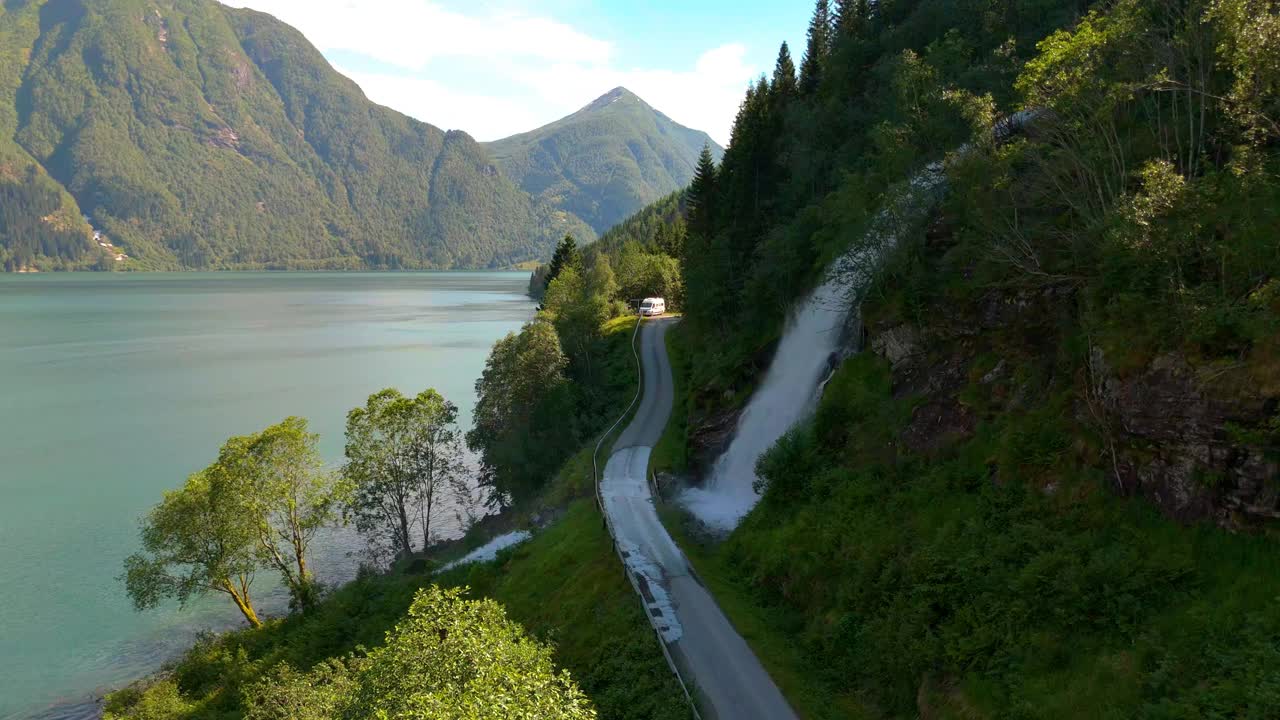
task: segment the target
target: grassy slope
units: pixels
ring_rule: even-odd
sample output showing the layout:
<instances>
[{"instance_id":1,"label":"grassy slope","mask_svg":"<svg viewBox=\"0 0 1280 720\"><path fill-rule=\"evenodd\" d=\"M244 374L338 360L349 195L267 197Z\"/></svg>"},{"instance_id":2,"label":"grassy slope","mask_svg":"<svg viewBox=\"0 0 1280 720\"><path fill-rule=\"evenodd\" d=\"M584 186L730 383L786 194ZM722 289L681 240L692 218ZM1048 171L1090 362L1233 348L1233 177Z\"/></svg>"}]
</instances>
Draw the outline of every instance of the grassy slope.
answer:
<instances>
[{"instance_id":1,"label":"grassy slope","mask_svg":"<svg viewBox=\"0 0 1280 720\"><path fill-rule=\"evenodd\" d=\"M353 652L358 646L377 647L407 609L416 590L431 583L471 586L473 596L491 597L505 606L509 615L532 634L556 645L556 663L569 670L596 705L602 718L686 718L684 698L669 671L632 590L622 574L593 502L580 500L571 505L565 517L527 543L503 554L496 563L458 568L438 578L417 574L397 574L365 578L351 583L327 598L313 615L270 622L262 630L233 632L192 649L174 668L173 677L191 709L173 718L240 718L240 689L282 661L306 669L323 659ZM140 699L134 690L115 694L107 709L124 717L142 717L128 711ZM581 471L581 462L570 464Z\"/></svg>"},{"instance_id":2,"label":"grassy slope","mask_svg":"<svg viewBox=\"0 0 1280 720\"><path fill-rule=\"evenodd\" d=\"M668 668L633 591L624 576L593 501L584 499L573 502L564 518L528 543L503 554L497 562L455 569L441 578L441 583L471 586L473 592L497 600L535 636L556 643L558 662L570 670L605 718L687 718L683 696Z\"/></svg>"},{"instance_id":3,"label":"grassy slope","mask_svg":"<svg viewBox=\"0 0 1280 720\"><path fill-rule=\"evenodd\" d=\"M681 472L687 469L688 462L686 438L688 413L687 406L690 359L683 349L687 325L678 324L666 334L666 348L673 375L673 403L672 414L662 436L652 451L649 468L653 472Z\"/></svg>"}]
</instances>

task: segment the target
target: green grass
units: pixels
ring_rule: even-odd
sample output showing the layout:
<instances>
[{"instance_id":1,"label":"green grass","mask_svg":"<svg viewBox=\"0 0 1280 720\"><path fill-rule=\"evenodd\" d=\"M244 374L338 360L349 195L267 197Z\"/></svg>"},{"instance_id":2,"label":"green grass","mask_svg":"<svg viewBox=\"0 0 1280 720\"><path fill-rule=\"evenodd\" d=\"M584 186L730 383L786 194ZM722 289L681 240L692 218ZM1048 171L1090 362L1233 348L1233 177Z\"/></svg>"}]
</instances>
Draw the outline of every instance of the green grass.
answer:
<instances>
[{"instance_id":1,"label":"green grass","mask_svg":"<svg viewBox=\"0 0 1280 720\"><path fill-rule=\"evenodd\" d=\"M653 472L684 472L688 467L688 459L686 437L688 416L689 356L684 350L686 323L677 323L666 335L665 344L673 375L673 401L672 414L662 436L652 450L649 469Z\"/></svg>"},{"instance_id":2,"label":"green grass","mask_svg":"<svg viewBox=\"0 0 1280 720\"><path fill-rule=\"evenodd\" d=\"M497 600L534 635L555 644L557 661L570 670L605 718L688 718L689 712L682 693L665 662L658 643L626 578L593 501L582 499L572 504L564 518L526 543L502 554L496 562L457 568L438 579L443 584L470 586L473 593Z\"/></svg>"},{"instance_id":3,"label":"green grass","mask_svg":"<svg viewBox=\"0 0 1280 720\"><path fill-rule=\"evenodd\" d=\"M738 573L729 563L719 545L690 530L693 519L681 509L672 505L660 507L659 514L664 524L718 604L735 628L748 644L798 715L807 720L832 720L871 717L854 694L836 692L815 679L817 673L797 642L795 633L800 629L794 614L769 606L753 595L751 589L741 582Z\"/></svg>"}]
</instances>

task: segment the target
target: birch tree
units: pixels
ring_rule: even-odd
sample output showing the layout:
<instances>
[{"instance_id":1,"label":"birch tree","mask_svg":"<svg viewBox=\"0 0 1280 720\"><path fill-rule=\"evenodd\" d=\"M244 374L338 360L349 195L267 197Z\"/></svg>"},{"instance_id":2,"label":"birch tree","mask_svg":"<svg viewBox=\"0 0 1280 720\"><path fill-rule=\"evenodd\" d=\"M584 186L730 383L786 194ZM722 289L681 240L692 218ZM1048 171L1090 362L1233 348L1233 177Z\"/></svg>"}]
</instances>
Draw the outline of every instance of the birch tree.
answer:
<instances>
[{"instance_id":1,"label":"birch tree","mask_svg":"<svg viewBox=\"0 0 1280 720\"><path fill-rule=\"evenodd\" d=\"M238 500L229 492L226 484L213 480L218 469L210 468L190 476L181 489L165 493L163 501L150 511L142 521L141 536L143 551L127 557L122 578L135 608L142 610L156 607L165 599L175 599L184 607L190 600L213 593L225 595L232 600L250 626L259 627L261 623L253 607L250 590L259 562L255 552L255 527Z\"/></svg>"},{"instance_id":2,"label":"birch tree","mask_svg":"<svg viewBox=\"0 0 1280 720\"><path fill-rule=\"evenodd\" d=\"M353 409L348 415L346 435L346 463L343 470L349 489L345 504L359 531L366 536L375 552L401 556L414 552L415 536L422 536L424 547L431 542L434 520L447 508L449 501L465 494L466 486L456 407L431 388L410 399L392 388L371 395L364 407Z\"/></svg>"},{"instance_id":3,"label":"birch tree","mask_svg":"<svg viewBox=\"0 0 1280 720\"><path fill-rule=\"evenodd\" d=\"M325 471L317 446L319 436L309 431L306 419L290 417L254 435L232 438L223 446L217 465L219 470L215 478L230 485L229 489L241 503L255 531L256 554L263 566L277 571L290 591L292 606L305 611L313 606L317 598L317 588L308 564L309 548L317 532L337 519L338 488L335 475Z\"/></svg>"}]
</instances>

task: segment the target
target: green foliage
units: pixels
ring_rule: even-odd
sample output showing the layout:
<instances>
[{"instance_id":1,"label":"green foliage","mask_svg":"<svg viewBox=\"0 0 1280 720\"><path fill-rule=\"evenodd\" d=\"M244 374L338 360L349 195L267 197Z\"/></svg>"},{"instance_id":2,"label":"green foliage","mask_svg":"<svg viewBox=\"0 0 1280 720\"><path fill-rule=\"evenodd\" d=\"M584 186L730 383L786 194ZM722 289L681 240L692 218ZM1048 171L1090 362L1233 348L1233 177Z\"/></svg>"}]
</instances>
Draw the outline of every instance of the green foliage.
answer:
<instances>
[{"instance_id":1,"label":"green foliage","mask_svg":"<svg viewBox=\"0 0 1280 720\"><path fill-rule=\"evenodd\" d=\"M563 519L520 546L500 555L495 563L476 564L452 570L441 578L442 583L471 586L473 592L496 599L535 636L555 642L557 661L568 668L604 718L659 720L687 719L689 713L681 690L667 667L657 641L631 586L618 570L618 560L592 501L580 499L572 503ZM587 463L567 463L556 483L587 481L583 490L590 491L589 447L582 456Z\"/></svg>"},{"instance_id":2,"label":"green foliage","mask_svg":"<svg viewBox=\"0 0 1280 720\"><path fill-rule=\"evenodd\" d=\"M460 433L456 426L457 408L432 388L408 398L390 387L369 396L365 406L350 410L347 418L344 475L346 509L377 555L406 556L414 551L416 538L421 537L424 550L433 540L432 525L450 499L470 500L462 453Z\"/></svg>"},{"instance_id":3,"label":"green foliage","mask_svg":"<svg viewBox=\"0 0 1280 720\"><path fill-rule=\"evenodd\" d=\"M1171 351L1191 360L1223 403L1261 404L1280 390L1277 225L1277 13L1273 4L1239 0L1183 3L1137 0L1095 5L1048 0L959 5L949 0L867 3L840 1L825 52L826 3L819 3L797 95L784 77L749 88L712 191L693 203L682 270L686 291L686 367L691 420L740 401L758 376L786 312L848 248L875 246L877 217L894 210L905 182L931 161L942 161L949 189L930 227L904 226L863 298L861 313L871 327L908 323L932 329L922 363L940 373L946 362L978 356L956 410L974 423L939 448L920 444L915 392L929 376L896 374L871 355L848 360L828 383L814 419L786 436L761 462L763 501L721 547L691 550L700 573L773 672L814 717L844 717L853 705L874 717L1268 717L1280 711L1274 676L1280 630L1274 538L1174 525L1139 500L1114 497L1115 471L1088 411L1089 353L1100 348L1120 377ZM1043 301L1049 309L1029 329L1007 320L999 302L1010 297ZM1272 448L1270 422L1225 432L1256 447ZM1004 379L978 384L997 362L1008 364ZM1019 121L996 128L996 119L1020 111Z\"/></svg>"},{"instance_id":4,"label":"green foliage","mask_svg":"<svg viewBox=\"0 0 1280 720\"><path fill-rule=\"evenodd\" d=\"M26 268L51 269L86 267L109 268L112 261L89 239L83 223L74 213L74 206L66 208L64 197L50 179L38 173L34 166L29 167L18 182L11 184L4 170L6 166L0 163L0 264L6 272Z\"/></svg>"},{"instance_id":5,"label":"green foliage","mask_svg":"<svg viewBox=\"0 0 1280 720\"><path fill-rule=\"evenodd\" d=\"M817 0L812 18L807 33L807 45L799 76L799 88L806 96L816 92L822 77L822 68L827 62L831 52L833 23L830 13L830 0Z\"/></svg>"},{"instance_id":6,"label":"green foliage","mask_svg":"<svg viewBox=\"0 0 1280 720\"><path fill-rule=\"evenodd\" d=\"M667 199L672 215L647 210L613 233L602 246L592 245L580 253L572 237L563 239L550 266L540 266L530 278L531 294L543 300L536 320L496 344L476 385L478 399L473 429L467 433L468 445L481 455L482 482L493 490L491 501L498 504L520 503L536 495L575 449L613 420L627 388L634 387L629 344L633 322L623 301L632 292L666 292L678 303L681 285L675 259L660 253L646 253L630 242L620 247L615 243L633 233L652 233L673 242L675 197ZM546 280L545 290L538 294L538 283Z\"/></svg>"},{"instance_id":7,"label":"green foliage","mask_svg":"<svg viewBox=\"0 0 1280 720\"><path fill-rule=\"evenodd\" d=\"M136 609L151 609L166 599L176 599L182 605L209 593L225 594L233 601L251 626L257 627L260 623L252 606L250 587L260 562L256 554L257 527L253 519L244 509L231 484L219 481L217 466L192 475L181 489L165 493L163 501L149 512L142 522L141 535L142 552L131 555L125 561L125 571L121 578Z\"/></svg>"},{"instance_id":8,"label":"green foliage","mask_svg":"<svg viewBox=\"0 0 1280 720\"><path fill-rule=\"evenodd\" d=\"M598 296L593 302L600 307L607 307L611 317L623 313L622 303L634 305L639 299L656 296L666 298L669 310L678 311L684 303L684 287L679 259L684 253L687 234L683 193L674 193L630 217L581 252L578 269L586 268L586 292ZM540 300L544 299L546 288L559 273L557 266L568 264L574 253L567 248L558 250L550 266L539 265L530 276L530 295ZM561 329L561 336L568 343L572 338ZM599 276L592 278L593 274L609 275L611 279Z\"/></svg>"},{"instance_id":9,"label":"green foliage","mask_svg":"<svg viewBox=\"0 0 1280 720\"><path fill-rule=\"evenodd\" d=\"M563 519L492 563L460 567L437 580L442 586L471 585L473 596L491 598L544 645L553 645L555 663L569 671L603 718L649 720L687 717L682 693L672 678L632 589L621 574L597 513L588 501L573 504ZM247 691L271 679L273 708L299 718L323 718L356 688L347 658L381 646L403 617L426 580L422 575L366 575L324 597L313 611L266 623L263 628L205 638L179 660L165 678L109 694L105 707L111 720L229 720L250 713ZM573 462L563 472L588 479L589 472ZM411 662L416 652L400 656Z\"/></svg>"},{"instance_id":10,"label":"green foliage","mask_svg":"<svg viewBox=\"0 0 1280 720\"><path fill-rule=\"evenodd\" d=\"M999 6L960 6L951 0L904 3L869 3L852 0L831 6L818 1L796 89L784 70L749 87L734 125L731 143L717 172L708 166L690 192L689 237L682 260L687 319L700 335L717 339L695 350L694 366L701 369L695 394L715 405L721 397L739 397L758 365L758 356L777 334L791 304L813 286L826 266L861 237L878 206L913 173L970 139L988 137L995 115L1011 111L1018 97L1012 83L1039 39L1077 18L1076 5L1055 0L1034 0Z\"/></svg>"},{"instance_id":11,"label":"green foliage","mask_svg":"<svg viewBox=\"0 0 1280 720\"><path fill-rule=\"evenodd\" d=\"M291 604L295 609L310 610L317 600L318 589L308 566L308 554L311 542L318 530L335 522L339 491L334 475L325 471L317 447L318 435L309 432L306 419L291 417L254 435L232 438L223 445L216 466L216 482L228 484L228 492L242 504L242 511L254 523L257 555L260 564L279 572L291 595Z\"/></svg>"},{"instance_id":12,"label":"green foliage","mask_svg":"<svg viewBox=\"0 0 1280 720\"><path fill-rule=\"evenodd\" d=\"M620 279L618 295L629 302L649 297L661 297L666 300L668 311L680 311L684 302L684 291L678 259L661 252L645 252L636 244L629 244L624 247L618 262Z\"/></svg>"},{"instance_id":13,"label":"green foliage","mask_svg":"<svg viewBox=\"0 0 1280 720\"><path fill-rule=\"evenodd\" d=\"M771 80L771 86L774 90L775 95L783 102L789 102L798 91L796 70L787 42L782 42Z\"/></svg>"},{"instance_id":14,"label":"green foliage","mask_svg":"<svg viewBox=\"0 0 1280 720\"><path fill-rule=\"evenodd\" d=\"M473 428L466 434L468 445L481 455L482 482L492 489L491 500L498 504L519 503L534 497L576 448L608 426L634 390L635 376L630 344L635 318L615 316L617 304L605 302L594 286L569 270L554 282L538 319L495 344L476 387L478 397ZM597 282L608 282L600 258L593 262Z\"/></svg>"},{"instance_id":15,"label":"green foliage","mask_svg":"<svg viewBox=\"0 0 1280 720\"><path fill-rule=\"evenodd\" d=\"M605 232L634 212L672 192L681 189L691 180L698 151L706 144L718 155L724 152L704 133L680 126L624 88L616 88L574 114L538 129L485 145L506 175L538 200L586 221L598 233Z\"/></svg>"},{"instance_id":16,"label":"green foliage","mask_svg":"<svg viewBox=\"0 0 1280 720\"><path fill-rule=\"evenodd\" d=\"M569 266L550 284L539 316L552 323L569 359L568 371L570 376L589 383L598 382L594 358L601 350L602 326L620 312L612 299L618 291L618 283L606 256L597 256L593 261L589 272L585 274Z\"/></svg>"},{"instance_id":17,"label":"green foliage","mask_svg":"<svg viewBox=\"0 0 1280 720\"><path fill-rule=\"evenodd\" d=\"M557 245L548 270L545 276L545 281L543 287L544 291L563 271L570 268L581 273L582 267L582 259L581 254L577 247L576 242L572 236L566 236Z\"/></svg>"},{"instance_id":18,"label":"green foliage","mask_svg":"<svg viewBox=\"0 0 1280 720\"><path fill-rule=\"evenodd\" d=\"M291 417L254 435L230 438L223 444L216 461L204 470L191 476L182 489L165 493L164 500L144 518L141 532L143 551L126 558L123 579L137 610L147 609L170 597L182 604L211 592L228 595L252 627L260 625L249 593L256 569L266 568L279 572L296 609L310 610L318 599L318 589L307 565L309 546L318 529L336 520L335 506L339 491L333 475L325 472L316 445L319 437L309 432L305 419Z\"/></svg>"},{"instance_id":19,"label":"green foliage","mask_svg":"<svg viewBox=\"0 0 1280 720\"><path fill-rule=\"evenodd\" d=\"M522 627L508 619L501 606L490 600L464 600L461 590L444 590L434 587L419 592L403 621L389 634L385 644L362 657L326 663L304 676L285 666L276 675L248 689L249 720L293 720L297 718L433 718L466 720L517 716L572 719L596 718L596 713L567 673L554 671L551 648L526 638Z\"/></svg>"},{"instance_id":20,"label":"green foliage","mask_svg":"<svg viewBox=\"0 0 1280 720\"><path fill-rule=\"evenodd\" d=\"M8 8L0 17L0 86L10 100L0 106L0 167L38 164L77 200L96 226L131 255L129 266L144 269L201 268L414 268L501 267L543 255L565 231L591 238L591 228L548 202L534 200L499 172L484 149L463 132L445 132L369 102L354 83L336 73L299 33L263 13L229 8L208 0L182 0L157 6L140 0L37 0ZM56 257L41 253L34 263L54 268L82 263L84 244L60 243ZM0 204L34 224L24 203L0 198ZM74 202L64 201L65 215L78 220ZM8 252L32 253L26 240Z\"/></svg>"},{"instance_id":21,"label":"green foliage","mask_svg":"<svg viewBox=\"0 0 1280 720\"><path fill-rule=\"evenodd\" d=\"M1264 538L1232 537L1209 529L1188 531L1160 518L1136 501L1120 501L1090 490L1095 478L1076 469L1078 483L1046 495L1020 481L993 485L985 458L1005 454L1062 477L1074 461L1063 450L1061 430L1039 418L1009 417L940 461L924 462L907 454L881 460L863 450L850 457L848 447L870 445L882 431L877 415L891 414L900 402L856 361L841 370L846 390L825 396L814 423L783 440L759 465L767 481L765 499L724 547L734 576L765 604L787 614L800 633L805 666L821 676L830 693L867 696L886 716L914 716L922 686L936 683L952 688L951 701L985 715L1038 717L1093 716L1104 710L1117 716L1191 717L1209 710L1265 717L1280 699L1260 668L1274 659L1279 628L1268 608L1280 586L1280 575L1263 560L1272 551ZM846 426L852 384L861 398L852 404L873 414ZM1218 640L1245 627L1253 628L1229 648ZM1032 471L1024 467L1003 477L1027 477ZM1197 677L1184 685L1170 678Z\"/></svg>"},{"instance_id":22,"label":"green foliage","mask_svg":"<svg viewBox=\"0 0 1280 720\"><path fill-rule=\"evenodd\" d=\"M568 361L554 327L543 319L525 326L519 334L512 333L496 343L476 384L477 399L473 427L466 435L467 445L480 454L483 482L491 488L493 500L500 503L529 498L550 476L575 443L571 424L572 390L565 375Z\"/></svg>"},{"instance_id":23,"label":"green foliage","mask_svg":"<svg viewBox=\"0 0 1280 720\"><path fill-rule=\"evenodd\" d=\"M685 195L684 191L671 194L637 212L602 235L599 240L584 248L584 256L588 259L597 254L607 255L616 265L623 249L630 244L637 245L647 252L663 254L680 259L687 232L685 217L686 212Z\"/></svg>"},{"instance_id":24,"label":"green foliage","mask_svg":"<svg viewBox=\"0 0 1280 720\"><path fill-rule=\"evenodd\" d=\"M104 720L171 720L182 716L191 711L191 704L184 700L175 682L167 678L160 679L111 694L103 709Z\"/></svg>"}]
</instances>

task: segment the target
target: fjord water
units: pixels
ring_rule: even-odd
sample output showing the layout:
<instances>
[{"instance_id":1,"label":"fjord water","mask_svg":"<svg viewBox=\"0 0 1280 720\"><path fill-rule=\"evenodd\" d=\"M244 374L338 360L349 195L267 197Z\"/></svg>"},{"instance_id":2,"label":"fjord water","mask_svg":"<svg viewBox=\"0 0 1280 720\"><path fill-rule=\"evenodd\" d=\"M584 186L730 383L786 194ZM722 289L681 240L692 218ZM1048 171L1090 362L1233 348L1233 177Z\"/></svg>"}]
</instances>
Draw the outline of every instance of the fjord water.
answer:
<instances>
[{"instance_id":1,"label":"fjord water","mask_svg":"<svg viewBox=\"0 0 1280 720\"><path fill-rule=\"evenodd\" d=\"M193 640L198 630L236 625L235 610L219 598L187 608L134 613L117 578L123 558L137 547L137 518L169 489L212 460L225 437L256 431L291 414L309 418L327 462L341 459L345 413L376 390L390 386L411 394L433 386L459 406L464 428L470 424L474 385L492 343L530 318L533 305L522 295L527 275L514 273L313 274L95 274L0 276L0 718L78 716L88 693L144 675ZM349 578L358 562L350 536L329 542L315 566L322 579ZM259 600L279 610L279 594ZM255 587L266 593L269 579L262 573Z\"/></svg>"}]
</instances>

